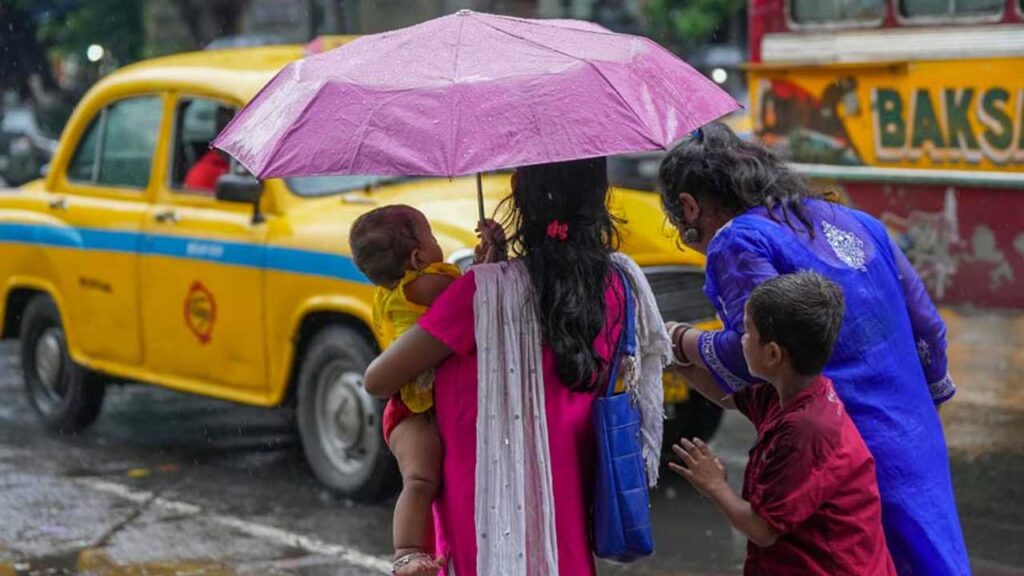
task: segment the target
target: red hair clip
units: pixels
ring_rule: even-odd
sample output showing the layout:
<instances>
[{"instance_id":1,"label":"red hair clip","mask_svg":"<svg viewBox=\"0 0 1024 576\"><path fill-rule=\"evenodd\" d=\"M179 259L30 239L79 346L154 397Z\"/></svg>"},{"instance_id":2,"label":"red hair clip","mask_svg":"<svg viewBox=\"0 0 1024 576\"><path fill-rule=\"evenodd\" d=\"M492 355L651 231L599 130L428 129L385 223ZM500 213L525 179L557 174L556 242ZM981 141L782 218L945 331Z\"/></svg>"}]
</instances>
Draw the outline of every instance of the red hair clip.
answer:
<instances>
[{"instance_id":1,"label":"red hair clip","mask_svg":"<svg viewBox=\"0 0 1024 576\"><path fill-rule=\"evenodd\" d=\"M568 234L568 224L560 222L557 220L552 220L547 227L547 236L550 238L557 239L561 241L566 241Z\"/></svg>"}]
</instances>

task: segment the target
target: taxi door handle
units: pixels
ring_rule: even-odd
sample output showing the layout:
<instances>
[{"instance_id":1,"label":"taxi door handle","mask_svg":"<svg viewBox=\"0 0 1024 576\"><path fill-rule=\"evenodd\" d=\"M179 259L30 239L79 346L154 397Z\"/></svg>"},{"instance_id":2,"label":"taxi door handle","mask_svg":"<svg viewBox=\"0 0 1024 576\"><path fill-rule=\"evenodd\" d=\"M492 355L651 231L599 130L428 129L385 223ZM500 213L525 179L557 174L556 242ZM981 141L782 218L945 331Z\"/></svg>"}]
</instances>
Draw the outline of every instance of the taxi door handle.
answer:
<instances>
[{"instance_id":1,"label":"taxi door handle","mask_svg":"<svg viewBox=\"0 0 1024 576\"><path fill-rule=\"evenodd\" d=\"M180 218L178 214L175 210L168 210L155 214L154 219L158 222L162 223L175 224L179 222Z\"/></svg>"},{"instance_id":2,"label":"taxi door handle","mask_svg":"<svg viewBox=\"0 0 1024 576\"><path fill-rule=\"evenodd\" d=\"M68 200L64 197L60 197L54 199L49 202L50 209L55 210L61 210L63 211L68 209Z\"/></svg>"}]
</instances>

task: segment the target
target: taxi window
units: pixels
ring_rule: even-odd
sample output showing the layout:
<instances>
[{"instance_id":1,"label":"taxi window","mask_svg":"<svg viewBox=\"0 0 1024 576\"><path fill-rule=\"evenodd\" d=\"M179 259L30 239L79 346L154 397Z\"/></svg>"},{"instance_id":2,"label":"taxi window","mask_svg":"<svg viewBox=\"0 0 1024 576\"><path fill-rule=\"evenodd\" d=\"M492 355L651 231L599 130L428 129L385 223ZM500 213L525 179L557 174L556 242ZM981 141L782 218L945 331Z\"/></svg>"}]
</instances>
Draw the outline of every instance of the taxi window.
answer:
<instances>
[{"instance_id":1,"label":"taxi window","mask_svg":"<svg viewBox=\"0 0 1024 576\"><path fill-rule=\"evenodd\" d=\"M142 189L147 185L159 131L162 106L160 99L154 96L122 100L106 108L94 119L79 143L68 170L68 179L77 182Z\"/></svg>"},{"instance_id":2,"label":"taxi window","mask_svg":"<svg viewBox=\"0 0 1024 576\"><path fill-rule=\"evenodd\" d=\"M368 191L379 187L408 180L411 177L398 176L332 175L322 176L290 177L285 180L290 190L295 194L302 197L319 197L340 194L360 190Z\"/></svg>"},{"instance_id":3,"label":"taxi window","mask_svg":"<svg viewBox=\"0 0 1024 576\"><path fill-rule=\"evenodd\" d=\"M103 130L103 125L106 114L106 109L94 118L86 132L80 140L67 172L67 176L69 180L78 182L95 183L95 176L99 160L98 156L100 135Z\"/></svg>"},{"instance_id":4,"label":"taxi window","mask_svg":"<svg viewBox=\"0 0 1024 576\"><path fill-rule=\"evenodd\" d=\"M812 25L853 23L853 24L879 21L883 18L885 11L885 0L792 0L790 7L790 14L793 21L798 24Z\"/></svg>"},{"instance_id":5,"label":"taxi window","mask_svg":"<svg viewBox=\"0 0 1024 576\"><path fill-rule=\"evenodd\" d=\"M965 17L976 16L992 16L1001 14L1005 4L1004 0L900 0L900 14L907 18Z\"/></svg>"},{"instance_id":6,"label":"taxi window","mask_svg":"<svg viewBox=\"0 0 1024 576\"><path fill-rule=\"evenodd\" d=\"M215 192L217 179L230 170L230 158L223 152L210 148L210 143L214 138L229 122L235 113L234 107L208 99L193 98L181 100L176 109L174 145L172 151L171 188L176 192L202 195L212 197Z\"/></svg>"}]
</instances>

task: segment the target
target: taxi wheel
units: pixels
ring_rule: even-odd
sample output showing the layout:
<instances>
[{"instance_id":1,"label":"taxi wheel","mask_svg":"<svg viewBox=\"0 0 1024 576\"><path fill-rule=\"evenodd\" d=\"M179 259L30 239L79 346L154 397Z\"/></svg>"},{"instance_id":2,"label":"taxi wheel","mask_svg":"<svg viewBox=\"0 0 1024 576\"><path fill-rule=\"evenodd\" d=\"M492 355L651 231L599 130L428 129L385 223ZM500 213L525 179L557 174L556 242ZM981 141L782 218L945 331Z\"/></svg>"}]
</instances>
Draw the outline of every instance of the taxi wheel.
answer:
<instances>
[{"instance_id":1,"label":"taxi wheel","mask_svg":"<svg viewBox=\"0 0 1024 576\"><path fill-rule=\"evenodd\" d=\"M694 391L684 403L673 405L669 411L669 415L664 425L664 447L667 454L671 455L671 445L683 437L690 439L696 437L708 442L718 429L723 419L723 409Z\"/></svg>"},{"instance_id":2,"label":"taxi wheel","mask_svg":"<svg viewBox=\"0 0 1024 576\"><path fill-rule=\"evenodd\" d=\"M27 395L31 405L39 415L47 428L58 433L72 433L80 431L93 423L99 414L105 394L105 386L95 375L73 361L68 350L66 339L57 307L49 296L42 295L34 298L25 309L21 330L21 358Z\"/></svg>"},{"instance_id":3,"label":"taxi wheel","mask_svg":"<svg viewBox=\"0 0 1024 576\"><path fill-rule=\"evenodd\" d=\"M381 420L384 403L368 395L363 388L363 373L374 357L374 352L364 336L345 326L331 326L320 331L312 340L305 352L299 373L297 410L299 431L307 460L319 480L342 496L362 501L375 501L393 494L399 485L397 466L383 439Z\"/></svg>"}]
</instances>

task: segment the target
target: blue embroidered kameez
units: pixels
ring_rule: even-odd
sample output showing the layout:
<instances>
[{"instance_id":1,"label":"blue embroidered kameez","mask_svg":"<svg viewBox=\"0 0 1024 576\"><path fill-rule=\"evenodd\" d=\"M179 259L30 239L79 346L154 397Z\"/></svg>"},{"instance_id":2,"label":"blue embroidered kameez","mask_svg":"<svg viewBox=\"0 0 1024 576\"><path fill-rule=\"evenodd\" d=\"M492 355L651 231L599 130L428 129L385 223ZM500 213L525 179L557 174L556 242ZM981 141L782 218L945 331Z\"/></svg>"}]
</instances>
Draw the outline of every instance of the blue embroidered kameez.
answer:
<instances>
[{"instance_id":1,"label":"blue embroidered kameez","mask_svg":"<svg viewBox=\"0 0 1024 576\"><path fill-rule=\"evenodd\" d=\"M700 343L701 357L720 386L729 393L752 384L741 350L744 305L751 290L767 278L802 270L814 270L838 283L845 290L846 314L831 360L825 368L876 461L886 539L900 576L934 576L971 574L954 498L946 447L936 405L952 397L956 389L947 371L945 327L915 270L889 238L883 224L863 212L818 200L807 200L804 207L815 232L812 240L803 225L790 213L795 230L770 218L766 210L757 207L735 218L714 237L708 248L705 291L716 307L726 329L703 334Z\"/></svg>"}]
</instances>

